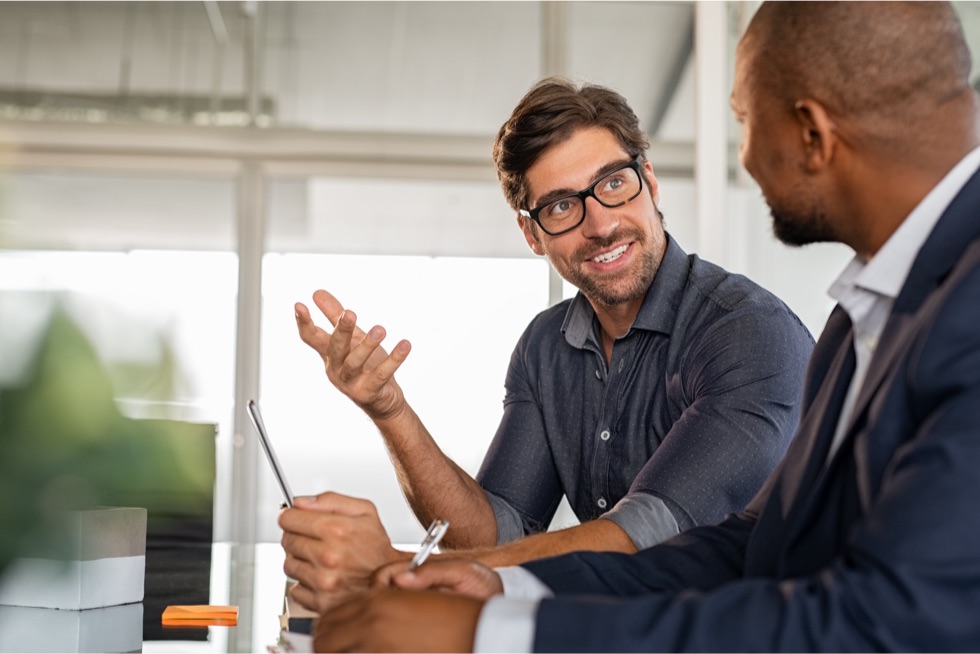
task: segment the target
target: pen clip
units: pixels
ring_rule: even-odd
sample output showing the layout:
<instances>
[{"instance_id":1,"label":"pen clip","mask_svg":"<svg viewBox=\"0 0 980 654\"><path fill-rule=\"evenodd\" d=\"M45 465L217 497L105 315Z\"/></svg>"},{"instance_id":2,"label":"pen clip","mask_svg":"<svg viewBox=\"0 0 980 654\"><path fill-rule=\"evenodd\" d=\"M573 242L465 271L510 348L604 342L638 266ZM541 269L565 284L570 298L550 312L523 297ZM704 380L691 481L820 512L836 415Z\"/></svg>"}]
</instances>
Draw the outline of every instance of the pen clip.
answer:
<instances>
[{"instance_id":1,"label":"pen clip","mask_svg":"<svg viewBox=\"0 0 980 654\"><path fill-rule=\"evenodd\" d=\"M446 532L449 526L449 522L441 519L435 519L430 525L418 551L412 559L408 569L413 570L422 565L442 539Z\"/></svg>"}]
</instances>

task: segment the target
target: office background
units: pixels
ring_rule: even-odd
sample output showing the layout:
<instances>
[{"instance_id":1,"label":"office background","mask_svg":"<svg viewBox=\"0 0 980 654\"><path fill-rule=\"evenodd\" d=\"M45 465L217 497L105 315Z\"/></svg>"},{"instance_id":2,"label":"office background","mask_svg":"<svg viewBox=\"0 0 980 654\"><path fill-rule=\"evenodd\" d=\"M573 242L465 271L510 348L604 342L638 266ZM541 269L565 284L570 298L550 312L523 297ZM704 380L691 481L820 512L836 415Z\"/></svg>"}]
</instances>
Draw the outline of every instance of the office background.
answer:
<instances>
[{"instance_id":1,"label":"office background","mask_svg":"<svg viewBox=\"0 0 980 654\"><path fill-rule=\"evenodd\" d=\"M556 73L613 87L627 96L648 133L668 229L685 249L749 276L780 295L818 336L831 305L824 292L850 254L842 245L817 245L794 251L774 241L760 193L737 163L738 132L728 108L734 45L756 2L188 2L0 2L0 331L0 376L15 370L46 310L24 299L35 291L54 291L65 303L107 361L155 357L163 340L175 349L177 388L161 399L151 381L116 398L127 415L217 423L216 540L277 541L278 492L244 412L245 400L257 396L294 492L313 493L328 489L375 500L393 541L415 541L423 532L403 501L381 440L365 416L327 383L320 360L296 336L292 305L325 287L358 312L363 325L384 324L391 344L407 337L415 347L398 380L445 452L474 474L499 420L505 368L515 341L532 315L574 292L528 250L497 185L490 158L492 138L517 101L539 77ZM957 4L971 43L980 42L980 6ZM574 522L565 510L558 524Z\"/></svg>"}]
</instances>

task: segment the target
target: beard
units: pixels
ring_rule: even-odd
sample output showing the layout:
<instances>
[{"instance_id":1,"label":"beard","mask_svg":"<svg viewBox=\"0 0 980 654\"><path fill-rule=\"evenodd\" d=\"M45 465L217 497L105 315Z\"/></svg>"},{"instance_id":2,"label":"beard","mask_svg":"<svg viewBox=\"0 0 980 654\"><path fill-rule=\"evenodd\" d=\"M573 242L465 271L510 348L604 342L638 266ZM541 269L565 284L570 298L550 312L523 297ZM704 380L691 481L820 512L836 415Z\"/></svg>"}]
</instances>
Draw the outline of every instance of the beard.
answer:
<instances>
[{"instance_id":1,"label":"beard","mask_svg":"<svg viewBox=\"0 0 980 654\"><path fill-rule=\"evenodd\" d=\"M806 212L793 211L771 205L771 214L774 236L783 243L790 246L801 246L821 242L836 242L840 239L827 217L825 213L815 207Z\"/></svg>"},{"instance_id":2,"label":"beard","mask_svg":"<svg viewBox=\"0 0 980 654\"><path fill-rule=\"evenodd\" d=\"M580 290L590 301L606 306L615 306L628 303L644 296L652 283L661 262L656 244L649 241L647 236L637 230L627 230L613 235L601 241L594 242L576 252L575 261L585 261L598 252L624 240L632 240L635 248L639 250L634 263L630 268L611 276L605 276L586 273L582 267L572 266L552 260L551 262L560 276Z\"/></svg>"}]
</instances>

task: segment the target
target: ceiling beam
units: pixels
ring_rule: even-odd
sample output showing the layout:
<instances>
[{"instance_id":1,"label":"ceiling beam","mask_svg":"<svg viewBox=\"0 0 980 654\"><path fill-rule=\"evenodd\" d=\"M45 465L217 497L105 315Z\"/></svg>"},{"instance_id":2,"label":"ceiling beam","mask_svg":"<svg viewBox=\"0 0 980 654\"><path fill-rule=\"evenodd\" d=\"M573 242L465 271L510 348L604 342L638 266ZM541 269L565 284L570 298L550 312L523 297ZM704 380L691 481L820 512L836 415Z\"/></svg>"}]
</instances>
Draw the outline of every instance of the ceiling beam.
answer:
<instances>
[{"instance_id":1,"label":"ceiling beam","mask_svg":"<svg viewBox=\"0 0 980 654\"><path fill-rule=\"evenodd\" d=\"M191 169L202 171L212 166L220 172L231 162L255 162L265 164L269 172L282 174L337 175L497 181L491 160L492 136L354 131L320 131L274 128L182 126L147 124L135 125L0 121L0 165L7 168L56 167L60 157L66 167L86 167L89 161L111 166L113 160L141 159L149 168L156 159L160 170L174 171L190 160L195 162ZM660 176L692 177L694 168L693 143L654 142L651 146L651 159Z\"/></svg>"}]
</instances>

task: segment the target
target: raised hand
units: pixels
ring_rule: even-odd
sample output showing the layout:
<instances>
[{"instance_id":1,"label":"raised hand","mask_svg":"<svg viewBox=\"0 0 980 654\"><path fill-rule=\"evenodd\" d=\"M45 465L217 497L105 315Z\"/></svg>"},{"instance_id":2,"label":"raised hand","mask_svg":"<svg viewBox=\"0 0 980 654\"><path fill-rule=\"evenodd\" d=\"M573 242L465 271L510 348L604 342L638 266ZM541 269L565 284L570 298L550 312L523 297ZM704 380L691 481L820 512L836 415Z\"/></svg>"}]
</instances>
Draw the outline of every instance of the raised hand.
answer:
<instances>
[{"instance_id":1,"label":"raised hand","mask_svg":"<svg viewBox=\"0 0 980 654\"><path fill-rule=\"evenodd\" d=\"M387 333L379 324L366 332L357 327L357 318L353 311L345 310L336 298L324 290L318 290L313 295L313 301L335 329L332 334L315 324L306 306L301 303L295 304L295 316L300 338L320 355L324 363L327 376L332 384L375 420L391 418L403 410L406 405L403 393L394 378L394 374L406 359L411 349L410 343L405 340L399 341L390 354L380 345Z\"/></svg>"}]
</instances>

